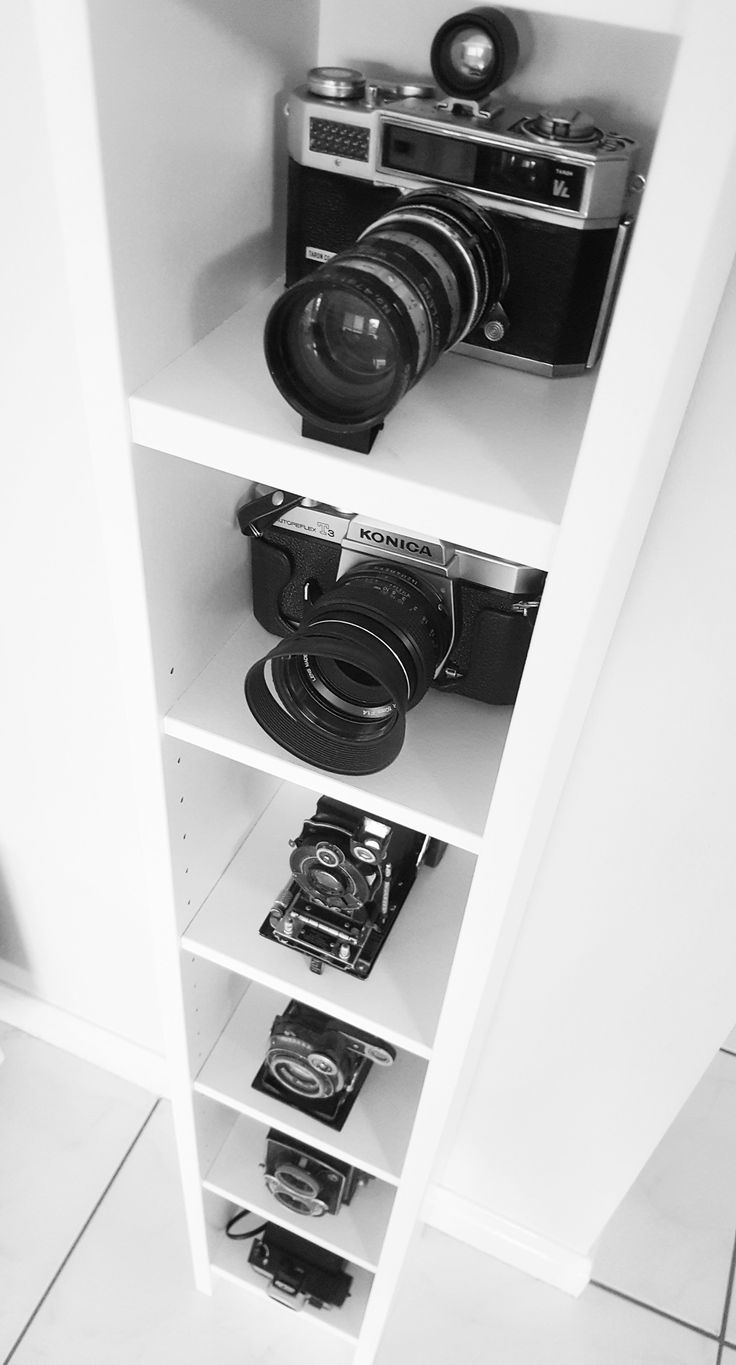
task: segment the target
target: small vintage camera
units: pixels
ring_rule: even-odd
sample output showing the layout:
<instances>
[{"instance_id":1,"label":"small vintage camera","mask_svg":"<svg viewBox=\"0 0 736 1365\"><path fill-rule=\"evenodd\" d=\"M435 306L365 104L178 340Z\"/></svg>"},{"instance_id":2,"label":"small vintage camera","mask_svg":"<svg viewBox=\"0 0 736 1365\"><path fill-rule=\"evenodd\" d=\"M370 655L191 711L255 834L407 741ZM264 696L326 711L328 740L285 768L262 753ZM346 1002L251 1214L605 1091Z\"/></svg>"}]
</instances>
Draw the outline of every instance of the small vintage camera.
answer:
<instances>
[{"instance_id":1,"label":"small vintage camera","mask_svg":"<svg viewBox=\"0 0 736 1365\"><path fill-rule=\"evenodd\" d=\"M497 705L511 704L516 697L545 577L542 571L393 528L277 491L240 506L237 516L242 532L252 538L253 610L260 625L285 639L250 669L245 680L246 701L259 724L285 749L315 766L339 773L362 774L384 769L400 753L407 711L419 703L430 686Z\"/></svg>"},{"instance_id":2,"label":"small vintage camera","mask_svg":"<svg viewBox=\"0 0 736 1365\"><path fill-rule=\"evenodd\" d=\"M512 22L499 11L482 8L449 19L436 34L431 56L433 73L441 92L414 82L370 82L360 70L315 67L288 100L287 292L275 303L265 327L266 358L276 385L304 419L303 434L367 452L388 411L447 348L547 376L578 374L597 363L617 290L632 221L634 199L644 181L633 173L638 146L629 137L602 129L572 101L552 109L483 101L513 70L517 50Z\"/></svg>"},{"instance_id":3,"label":"small vintage camera","mask_svg":"<svg viewBox=\"0 0 736 1365\"><path fill-rule=\"evenodd\" d=\"M310 969L320 973L325 963L363 978L369 974L422 865L436 867L444 853L446 844L394 823L389 823L333 799L322 797L296 840L291 840L290 876L259 933L309 956Z\"/></svg>"},{"instance_id":4,"label":"small vintage camera","mask_svg":"<svg viewBox=\"0 0 736 1365\"><path fill-rule=\"evenodd\" d=\"M292 1000L283 1013L273 1020L266 1057L252 1084L255 1089L275 1097L338 1130L342 1128L373 1064L389 1067L395 1059L395 1050L380 1039L328 1016L317 1010Z\"/></svg>"},{"instance_id":5,"label":"small vintage camera","mask_svg":"<svg viewBox=\"0 0 736 1365\"><path fill-rule=\"evenodd\" d=\"M249 1255L249 1263L253 1269L270 1280L269 1295L282 1305L293 1310L300 1310L307 1304L319 1309L330 1309L342 1306L350 1293L353 1278L345 1272L346 1261L337 1255L301 1238L283 1228L269 1223L252 1246Z\"/></svg>"},{"instance_id":6,"label":"small vintage camera","mask_svg":"<svg viewBox=\"0 0 736 1365\"><path fill-rule=\"evenodd\" d=\"M267 1148L264 1173L267 1187L273 1196L290 1211L309 1217L337 1214L342 1207L350 1204L357 1190L367 1183L371 1177L345 1162L323 1153L272 1129L267 1133Z\"/></svg>"}]
</instances>

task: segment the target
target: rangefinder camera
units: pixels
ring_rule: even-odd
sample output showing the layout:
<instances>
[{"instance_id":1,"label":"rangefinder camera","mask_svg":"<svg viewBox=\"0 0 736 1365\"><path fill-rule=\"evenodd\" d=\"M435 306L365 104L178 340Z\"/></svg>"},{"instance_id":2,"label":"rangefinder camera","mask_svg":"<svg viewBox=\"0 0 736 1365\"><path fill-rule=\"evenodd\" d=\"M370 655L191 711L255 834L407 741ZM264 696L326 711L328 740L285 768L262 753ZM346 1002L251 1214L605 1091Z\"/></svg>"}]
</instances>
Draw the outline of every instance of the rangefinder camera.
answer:
<instances>
[{"instance_id":1,"label":"rangefinder camera","mask_svg":"<svg viewBox=\"0 0 736 1365\"><path fill-rule=\"evenodd\" d=\"M396 1055L393 1047L371 1034L343 1023L311 1007L292 1000L273 1021L265 1060L252 1082L255 1089L275 1097L338 1130L342 1128L374 1063L382 1067L392 1066Z\"/></svg>"},{"instance_id":2,"label":"rangefinder camera","mask_svg":"<svg viewBox=\"0 0 736 1365\"><path fill-rule=\"evenodd\" d=\"M330 1310L343 1305L351 1291L352 1277L345 1272L346 1261L338 1255L300 1237L284 1228L268 1223L249 1251L249 1263L255 1271L269 1279L268 1295L286 1308L298 1311L309 1305L317 1309Z\"/></svg>"},{"instance_id":3,"label":"rangefinder camera","mask_svg":"<svg viewBox=\"0 0 736 1365\"><path fill-rule=\"evenodd\" d=\"M237 515L241 530L252 539L252 588L254 616L266 630L285 639L249 669L245 682L246 701L257 721L282 747L313 765L335 772L359 774L379 771L395 759L403 744L406 712L420 702L430 687L493 704L510 705L516 697L545 578L543 571L397 529L277 490L240 506Z\"/></svg>"},{"instance_id":4,"label":"rangefinder camera","mask_svg":"<svg viewBox=\"0 0 736 1365\"><path fill-rule=\"evenodd\" d=\"M290 1211L308 1217L320 1217L326 1214L336 1215L342 1207L350 1204L356 1192L370 1180L370 1176L345 1162L310 1147L301 1141L271 1129L267 1135L267 1147L264 1172L266 1185L275 1199Z\"/></svg>"},{"instance_id":5,"label":"rangefinder camera","mask_svg":"<svg viewBox=\"0 0 736 1365\"><path fill-rule=\"evenodd\" d=\"M454 349L486 360L548 376L575 375L596 364L620 280L637 195L645 182L634 173L638 145L628 136L599 127L573 100L552 108L463 98L464 91L487 95L494 81L463 80L455 54L478 52L484 28L498 26L501 12L479 9L447 22L433 43L432 68L440 89L414 82L382 83L350 68L314 68L288 99L288 155L286 293L275 303L266 326L265 345L270 372L283 395L305 418L304 434L367 451L387 412L445 350Z\"/></svg>"},{"instance_id":6,"label":"rangefinder camera","mask_svg":"<svg viewBox=\"0 0 736 1365\"><path fill-rule=\"evenodd\" d=\"M395 823L390 823L332 798L322 797L296 839L291 839L290 878L279 895L259 933L307 956L311 970L320 973L325 963L363 979L368 976L422 865L437 866L446 849L446 844Z\"/></svg>"}]
</instances>

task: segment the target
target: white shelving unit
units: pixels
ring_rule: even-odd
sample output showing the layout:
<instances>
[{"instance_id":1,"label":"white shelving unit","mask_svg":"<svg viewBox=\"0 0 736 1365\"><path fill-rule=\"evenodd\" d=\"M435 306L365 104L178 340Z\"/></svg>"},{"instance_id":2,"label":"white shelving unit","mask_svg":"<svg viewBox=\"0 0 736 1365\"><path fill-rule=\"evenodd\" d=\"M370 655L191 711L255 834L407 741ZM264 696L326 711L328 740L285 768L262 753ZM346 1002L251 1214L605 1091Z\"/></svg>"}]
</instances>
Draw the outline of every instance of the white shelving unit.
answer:
<instances>
[{"instance_id":1,"label":"white shelving unit","mask_svg":"<svg viewBox=\"0 0 736 1365\"><path fill-rule=\"evenodd\" d=\"M565 384L492 367L479 381L477 366L453 354L397 406L361 471L361 513L381 517L390 506L393 523L544 568L550 564L595 383L592 374L576 377ZM253 477L286 489L301 490L306 465L297 415L281 399L262 360L262 337L266 312L280 290L275 283L136 392L130 401L133 438L141 444L236 474L242 473L244 441ZM308 455L310 496L338 506L351 506L355 493L355 467L337 448L312 441Z\"/></svg>"},{"instance_id":2,"label":"white shelving unit","mask_svg":"<svg viewBox=\"0 0 736 1365\"><path fill-rule=\"evenodd\" d=\"M411 71L452 6L438 0L397 9L391 0L313 0L182 6L74 1L61 16L38 4L37 14L91 441L109 533L110 572L130 686L132 727L141 774L142 847L157 915L171 1085L196 1281L206 1291L215 1273L245 1286L244 1313L280 1312L223 1228L233 1208L247 1207L346 1257L354 1277L352 1297L339 1313L305 1312L305 1333L338 1332L358 1365L373 1360L417 1221L445 1120L483 1038L572 754L710 329L732 253L734 112L727 57L736 34L727 0L687 3L548 0L518 20L539 47L554 32L547 62L538 55L519 73L518 94L548 99L580 94L642 139L649 180L603 362L593 375L552 381L447 356L392 414L369 457L301 440L296 421L268 379L260 343L265 308L277 289L283 226L283 91L314 63L382 62ZM514 712L432 693L410 717L404 751L388 770L360 781L324 774L285 754L258 728L243 700L243 674L273 642L251 619L247 548L233 517L248 486L259 481L548 570L549 579ZM259 937L258 927L285 878L287 845L322 792L449 842L441 867L422 871L369 981L309 972L303 958ZM252 1087L273 1018L293 998L382 1036L398 1049L392 1068L375 1067L340 1133ZM359 1166L375 1178L336 1219L300 1220L270 1198L259 1169L270 1125ZM683 211L682 167L698 161L698 203ZM119 55L123 48L139 83L129 85Z\"/></svg>"}]
</instances>

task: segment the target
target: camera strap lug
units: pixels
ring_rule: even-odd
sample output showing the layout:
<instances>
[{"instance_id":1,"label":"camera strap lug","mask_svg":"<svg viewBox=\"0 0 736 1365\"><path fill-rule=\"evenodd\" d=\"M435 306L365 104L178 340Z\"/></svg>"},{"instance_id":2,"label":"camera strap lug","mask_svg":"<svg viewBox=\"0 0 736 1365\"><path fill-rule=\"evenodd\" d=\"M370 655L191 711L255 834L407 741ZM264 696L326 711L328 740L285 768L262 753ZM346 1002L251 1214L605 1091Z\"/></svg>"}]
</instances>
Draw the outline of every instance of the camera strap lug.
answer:
<instances>
[{"instance_id":1,"label":"camera strap lug","mask_svg":"<svg viewBox=\"0 0 736 1365\"><path fill-rule=\"evenodd\" d=\"M245 503L238 507L236 514L239 526L243 535L258 538L283 515L301 501L301 495L289 493L282 490L275 490L270 493Z\"/></svg>"},{"instance_id":2,"label":"camera strap lug","mask_svg":"<svg viewBox=\"0 0 736 1365\"><path fill-rule=\"evenodd\" d=\"M511 609L514 613L522 615L526 617L533 613L535 614L539 607L541 599L523 600L514 602Z\"/></svg>"}]
</instances>

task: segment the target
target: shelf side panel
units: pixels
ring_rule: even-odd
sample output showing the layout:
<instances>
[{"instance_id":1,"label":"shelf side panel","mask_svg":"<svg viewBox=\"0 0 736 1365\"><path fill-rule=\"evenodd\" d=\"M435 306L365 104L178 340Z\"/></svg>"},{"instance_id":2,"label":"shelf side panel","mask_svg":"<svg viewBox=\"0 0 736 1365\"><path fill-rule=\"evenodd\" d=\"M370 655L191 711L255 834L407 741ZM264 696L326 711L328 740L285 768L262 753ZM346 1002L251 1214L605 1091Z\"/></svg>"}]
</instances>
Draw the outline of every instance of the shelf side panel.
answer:
<instances>
[{"instance_id":1,"label":"shelf side panel","mask_svg":"<svg viewBox=\"0 0 736 1365\"><path fill-rule=\"evenodd\" d=\"M98 114L109 213L111 257L119 317L119 336L126 387L129 391L189 347L241 305L281 267L284 221L276 191L285 180L283 94L316 59L319 0L269 0L269 4L150 4L145 0L127 0L121 4L88 4L96 78Z\"/></svg>"},{"instance_id":2,"label":"shelf side panel","mask_svg":"<svg viewBox=\"0 0 736 1365\"><path fill-rule=\"evenodd\" d=\"M164 737L163 746L164 768L167 790L172 872L179 930L184 931L227 868L244 840L272 799L279 786L276 778L249 769L201 749Z\"/></svg>"}]
</instances>

